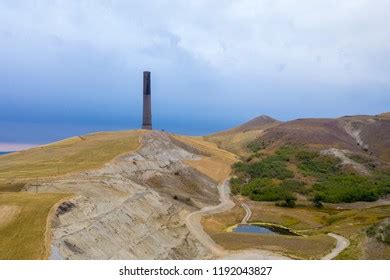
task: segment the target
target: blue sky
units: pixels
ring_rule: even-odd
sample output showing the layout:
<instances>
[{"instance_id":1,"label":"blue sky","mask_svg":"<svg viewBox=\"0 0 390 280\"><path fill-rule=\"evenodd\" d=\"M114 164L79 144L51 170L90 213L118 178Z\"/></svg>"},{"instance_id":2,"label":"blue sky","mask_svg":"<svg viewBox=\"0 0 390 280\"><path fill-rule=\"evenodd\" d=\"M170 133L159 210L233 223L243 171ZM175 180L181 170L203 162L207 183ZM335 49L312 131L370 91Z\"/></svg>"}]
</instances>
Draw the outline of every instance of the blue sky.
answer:
<instances>
[{"instance_id":1,"label":"blue sky","mask_svg":"<svg viewBox=\"0 0 390 280\"><path fill-rule=\"evenodd\" d=\"M374 114L390 110L390 19L388 15L390 0L299 1L275 0L208 1L204 0L184 1L98 1L34 1L0 0L0 148L6 144L40 144L70 136L94 131L139 128L141 121L142 70L152 71L153 127L186 134L205 134L231 127L263 113L284 121L304 117L333 117L350 114Z\"/></svg>"}]
</instances>

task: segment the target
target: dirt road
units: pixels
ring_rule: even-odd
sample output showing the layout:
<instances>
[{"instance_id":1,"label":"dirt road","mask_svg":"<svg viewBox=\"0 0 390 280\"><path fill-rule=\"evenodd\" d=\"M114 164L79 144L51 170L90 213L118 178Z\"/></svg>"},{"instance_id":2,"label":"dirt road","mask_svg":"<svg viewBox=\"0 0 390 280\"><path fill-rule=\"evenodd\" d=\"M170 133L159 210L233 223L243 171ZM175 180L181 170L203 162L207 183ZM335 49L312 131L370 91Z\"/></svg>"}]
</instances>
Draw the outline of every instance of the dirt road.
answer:
<instances>
[{"instance_id":1,"label":"dirt road","mask_svg":"<svg viewBox=\"0 0 390 280\"><path fill-rule=\"evenodd\" d=\"M243 224L247 224L252 214L252 213L249 207L244 203L241 204L241 205L243 209L244 209L246 213L244 217L241 222Z\"/></svg>"},{"instance_id":2,"label":"dirt road","mask_svg":"<svg viewBox=\"0 0 390 280\"><path fill-rule=\"evenodd\" d=\"M345 249L350 245L350 244L349 240L339 235L332 233L328 233L328 235L336 239L337 240L336 247L328 254L323 257L322 256L322 260L330 260L334 258Z\"/></svg>"}]
</instances>

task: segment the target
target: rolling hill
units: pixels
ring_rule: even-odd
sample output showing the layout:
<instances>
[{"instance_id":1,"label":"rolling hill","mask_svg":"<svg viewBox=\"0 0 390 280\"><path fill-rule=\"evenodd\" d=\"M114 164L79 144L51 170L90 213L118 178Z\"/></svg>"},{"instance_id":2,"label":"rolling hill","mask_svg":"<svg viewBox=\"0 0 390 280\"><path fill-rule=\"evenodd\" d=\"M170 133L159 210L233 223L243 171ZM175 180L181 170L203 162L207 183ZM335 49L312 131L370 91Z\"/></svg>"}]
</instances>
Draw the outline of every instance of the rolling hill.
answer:
<instances>
[{"instance_id":1,"label":"rolling hill","mask_svg":"<svg viewBox=\"0 0 390 280\"><path fill-rule=\"evenodd\" d=\"M285 122L280 122L266 116L261 116L235 128L203 137L207 140L215 143L220 147L236 153L242 156L248 156L251 151L248 146L250 143L257 142L258 146L269 150L273 150L282 145L287 144L305 144L318 149L326 149L333 148L349 150L349 151L375 157L384 161L390 161L390 113L386 113L374 116L346 116L332 119L318 118L299 119Z\"/></svg>"}]
</instances>

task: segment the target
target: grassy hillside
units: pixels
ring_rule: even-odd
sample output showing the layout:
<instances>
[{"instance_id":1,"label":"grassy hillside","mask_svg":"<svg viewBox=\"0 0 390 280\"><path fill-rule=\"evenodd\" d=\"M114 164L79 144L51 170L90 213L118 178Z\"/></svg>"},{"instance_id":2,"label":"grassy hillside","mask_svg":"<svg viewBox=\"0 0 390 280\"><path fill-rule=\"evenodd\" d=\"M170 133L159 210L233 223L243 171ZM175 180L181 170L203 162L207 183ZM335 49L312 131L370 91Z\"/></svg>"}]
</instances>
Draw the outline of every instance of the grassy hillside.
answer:
<instances>
[{"instance_id":1,"label":"grassy hillside","mask_svg":"<svg viewBox=\"0 0 390 280\"><path fill-rule=\"evenodd\" d=\"M54 176L96 168L101 166L120 154L135 150L139 145L139 136L145 131L137 131L104 132L75 137L44 146L39 147L28 150L0 156L0 191L3 190L11 191L10 186L10 181L25 181Z\"/></svg>"},{"instance_id":2,"label":"grassy hillside","mask_svg":"<svg viewBox=\"0 0 390 280\"><path fill-rule=\"evenodd\" d=\"M206 141L204 141L202 137L196 137L174 135L173 138L197 150L197 152L204 155L202 159L198 160L188 160L186 163L212 179L217 182L220 182L228 178L231 172L231 168L232 164L238 161L238 157L230 152L218 148L216 144Z\"/></svg>"},{"instance_id":3,"label":"grassy hillside","mask_svg":"<svg viewBox=\"0 0 390 280\"><path fill-rule=\"evenodd\" d=\"M9 193L0 193L0 209L3 213L0 217L0 260L9 259L43 259L47 258L50 251L50 233L48 225L48 216L51 210L56 203L70 195L61 193L53 194ZM7 209L14 209L14 211L7 211Z\"/></svg>"},{"instance_id":4,"label":"grassy hillside","mask_svg":"<svg viewBox=\"0 0 390 280\"><path fill-rule=\"evenodd\" d=\"M272 127L277 126L280 122L270 117L266 116L260 116L239 126L226 131L223 131L209 135L204 137L204 140L212 142L217 144L221 149L227 150L240 156L245 157L249 155L251 151L247 146L256 139L262 136L265 130Z\"/></svg>"}]
</instances>

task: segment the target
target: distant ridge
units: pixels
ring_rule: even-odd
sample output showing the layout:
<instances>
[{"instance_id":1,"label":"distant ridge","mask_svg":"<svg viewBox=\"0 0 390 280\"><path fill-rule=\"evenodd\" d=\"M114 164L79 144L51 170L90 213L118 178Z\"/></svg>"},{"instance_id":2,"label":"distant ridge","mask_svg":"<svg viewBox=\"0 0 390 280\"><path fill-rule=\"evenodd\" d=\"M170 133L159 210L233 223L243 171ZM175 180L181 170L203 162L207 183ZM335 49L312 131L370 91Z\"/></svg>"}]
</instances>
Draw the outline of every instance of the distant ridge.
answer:
<instances>
[{"instance_id":1,"label":"distant ridge","mask_svg":"<svg viewBox=\"0 0 390 280\"><path fill-rule=\"evenodd\" d=\"M262 143L271 150L281 145L290 144L304 144L315 148L322 149L336 148L348 150L355 153L362 153L370 156L374 156L385 161L390 161L390 113L387 112L375 115L362 115L344 116L337 118L301 118L285 122L278 121L266 115L262 115L236 127L207 136L207 139L215 143L220 147L235 153L241 156L247 156L251 153L247 146L254 141Z\"/></svg>"}]
</instances>

